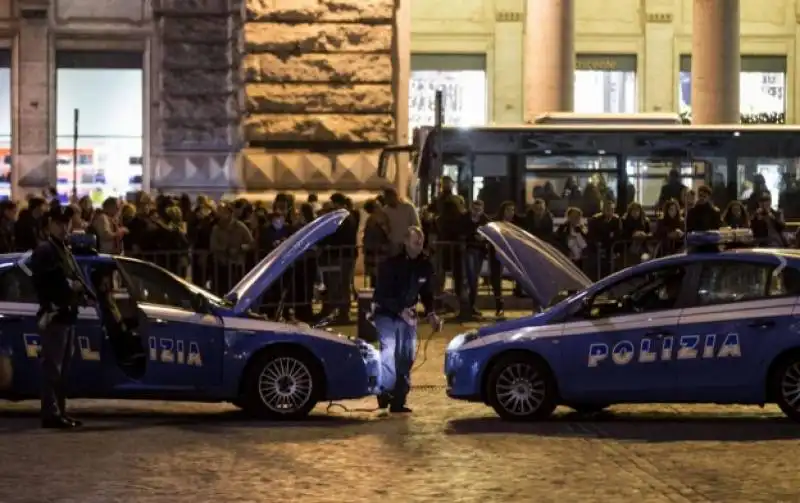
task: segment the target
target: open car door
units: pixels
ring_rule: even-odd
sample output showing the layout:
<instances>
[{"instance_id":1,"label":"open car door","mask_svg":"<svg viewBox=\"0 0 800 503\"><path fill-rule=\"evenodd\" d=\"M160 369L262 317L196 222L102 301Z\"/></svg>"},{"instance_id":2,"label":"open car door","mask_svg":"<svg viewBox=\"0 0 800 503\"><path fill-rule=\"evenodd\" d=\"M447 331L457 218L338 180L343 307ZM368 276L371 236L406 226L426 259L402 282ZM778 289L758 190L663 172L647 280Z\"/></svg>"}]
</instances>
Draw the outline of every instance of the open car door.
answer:
<instances>
[{"instance_id":1,"label":"open car door","mask_svg":"<svg viewBox=\"0 0 800 503\"><path fill-rule=\"evenodd\" d=\"M493 247L497 257L510 274L531 297L542 307L547 307L558 294L566 290L583 290L592 284L591 280L574 264L552 245L507 222L493 222L479 228L478 231Z\"/></svg>"}]
</instances>

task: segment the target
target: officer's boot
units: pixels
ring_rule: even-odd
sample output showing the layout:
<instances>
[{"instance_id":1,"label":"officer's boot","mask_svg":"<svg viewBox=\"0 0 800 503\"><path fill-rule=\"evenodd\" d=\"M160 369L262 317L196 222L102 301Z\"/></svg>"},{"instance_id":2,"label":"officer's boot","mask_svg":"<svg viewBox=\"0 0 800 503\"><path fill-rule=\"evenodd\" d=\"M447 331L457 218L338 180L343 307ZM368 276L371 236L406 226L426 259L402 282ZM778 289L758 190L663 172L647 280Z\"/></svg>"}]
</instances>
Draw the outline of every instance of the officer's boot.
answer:
<instances>
[{"instance_id":1,"label":"officer's boot","mask_svg":"<svg viewBox=\"0 0 800 503\"><path fill-rule=\"evenodd\" d=\"M502 298L496 298L495 301L496 310L495 315L498 318L503 318L504 316L504 302Z\"/></svg>"},{"instance_id":2,"label":"officer's boot","mask_svg":"<svg viewBox=\"0 0 800 503\"><path fill-rule=\"evenodd\" d=\"M387 392L381 392L377 397L378 409L387 409L390 405L392 398L391 394Z\"/></svg>"}]
</instances>

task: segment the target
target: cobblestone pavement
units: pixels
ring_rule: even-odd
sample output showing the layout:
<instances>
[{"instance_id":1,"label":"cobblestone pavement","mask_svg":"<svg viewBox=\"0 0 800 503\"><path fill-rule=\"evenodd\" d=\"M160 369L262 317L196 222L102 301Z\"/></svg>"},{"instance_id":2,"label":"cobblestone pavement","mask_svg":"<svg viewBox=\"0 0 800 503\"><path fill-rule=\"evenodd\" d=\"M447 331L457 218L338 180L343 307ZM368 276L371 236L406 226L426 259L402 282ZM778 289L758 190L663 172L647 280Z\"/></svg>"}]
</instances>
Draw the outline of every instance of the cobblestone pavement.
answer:
<instances>
[{"instance_id":1,"label":"cobblestone pavement","mask_svg":"<svg viewBox=\"0 0 800 503\"><path fill-rule=\"evenodd\" d=\"M0 502L128 503L143 502L428 502L569 502L573 501L648 502L759 502L800 501L800 475L796 460L800 458L800 427L783 420L775 408L695 406L655 406L615 407L608 416L584 420L563 409L553 421L530 425L512 425L498 421L486 406L447 401L441 387L441 356L445 339L430 344L429 359L416 374L411 403L415 413L408 417L376 417L375 413L319 409L310 421L280 425L249 421L228 405L169 404L160 402L74 401L72 411L88 423L77 433L38 430L35 403L0 404ZM372 400L345 403L348 408L372 408Z\"/></svg>"}]
</instances>

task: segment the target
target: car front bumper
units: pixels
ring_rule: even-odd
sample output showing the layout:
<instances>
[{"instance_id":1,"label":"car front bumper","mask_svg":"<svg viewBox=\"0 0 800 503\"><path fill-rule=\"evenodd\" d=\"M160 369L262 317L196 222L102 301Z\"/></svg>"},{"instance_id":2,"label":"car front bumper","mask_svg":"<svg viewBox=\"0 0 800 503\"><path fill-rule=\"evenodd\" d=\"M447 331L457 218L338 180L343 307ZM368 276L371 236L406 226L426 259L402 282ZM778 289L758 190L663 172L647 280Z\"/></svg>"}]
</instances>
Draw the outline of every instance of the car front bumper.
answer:
<instances>
[{"instance_id":1,"label":"car front bumper","mask_svg":"<svg viewBox=\"0 0 800 503\"><path fill-rule=\"evenodd\" d=\"M445 355L445 364L444 369L446 381L446 392L449 397L460 400L471 401L482 401L481 376L480 372L481 366L481 362L477 359L474 351L448 350Z\"/></svg>"},{"instance_id":2,"label":"car front bumper","mask_svg":"<svg viewBox=\"0 0 800 503\"><path fill-rule=\"evenodd\" d=\"M373 346L367 342L361 339L354 340L358 346L366 371L366 386L367 394L379 394L380 360L380 352Z\"/></svg>"}]
</instances>

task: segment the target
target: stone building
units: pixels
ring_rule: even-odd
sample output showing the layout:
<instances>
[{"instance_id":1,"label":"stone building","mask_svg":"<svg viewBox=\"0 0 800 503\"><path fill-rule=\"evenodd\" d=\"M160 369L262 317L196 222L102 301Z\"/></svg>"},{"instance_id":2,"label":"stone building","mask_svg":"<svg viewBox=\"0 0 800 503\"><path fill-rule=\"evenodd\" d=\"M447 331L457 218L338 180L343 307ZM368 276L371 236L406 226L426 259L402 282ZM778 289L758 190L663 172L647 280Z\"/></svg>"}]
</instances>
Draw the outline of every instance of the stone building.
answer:
<instances>
[{"instance_id":1,"label":"stone building","mask_svg":"<svg viewBox=\"0 0 800 503\"><path fill-rule=\"evenodd\" d=\"M695 17L696 8L707 9L715 3L724 8L722 22L728 26L730 42L722 47L705 44L707 48L725 49L727 55L739 53L740 78L729 78L731 82L741 81L739 107L742 114L782 113L789 124L800 121L800 81L797 77L800 66L800 3L796 0L721 0L714 2L691 0L576 0L565 1L486 0L460 0L458 10L446 2L412 1L411 44L411 80L423 82L431 78L424 75L434 69L452 76L481 73L481 85L462 84L462 89L484 89L483 96L469 100L469 105L459 108L456 103L448 111L457 122L520 123L525 118L525 96L535 95L525 71L525 60L534 69L537 55L526 50L526 37L534 42L548 35L548 30L529 29L525 5L536 5L540 16L547 16L546 4L571 6L573 20L571 41L573 58L571 66L575 71L573 103L574 110L584 112L680 112L692 107L691 76L698 56L693 39L699 22L714 23L713 12ZM552 56L559 51L545 51L544 56Z\"/></svg>"},{"instance_id":2,"label":"stone building","mask_svg":"<svg viewBox=\"0 0 800 503\"><path fill-rule=\"evenodd\" d=\"M398 12L395 0L314 0L269 2L250 0L246 6L244 73L244 93L247 99L243 133L248 146L242 153L242 180L248 191L301 190L326 192L333 188L355 193L375 191L385 184L377 175L376 164L380 146L397 142L406 143L405 123L396 119L407 115L407 73L402 76L398 53L409 50L395 30Z\"/></svg>"},{"instance_id":3,"label":"stone building","mask_svg":"<svg viewBox=\"0 0 800 503\"><path fill-rule=\"evenodd\" d=\"M97 199L137 188L222 194L247 193L270 198L279 190L315 191L323 195L340 189L361 200L384 184L375 171L381 145L408 142L409 129L431 121L434 89L445 88L447 121L455 124L518 123L543 110L571 110L599 112L680 111L692 105L696 119L722 123L754 109L777 112L790 123L798 116L797 48L800 43L800 0L490 0L141 0L0 0L0 85L0 194L18 198L56 182L60 193L92 193ZM407 187L409 170L400 169L396 184Z\"/></svg>"},{"instance_id":4,"label":"stone building","mask_svg":"<svg viewBox=\"0 0 800 503\"><path fill-rule=\"evenodd\" d=\"M398 37L397 23L407 21L409 9L387 0L0 0L0 28L11 36L6 45L10 107L4 176L15 198L56 183L64 197L75 188L80 193L91 193L96 185L117 185L102 196L132 188L222 195L242 192L270 198L279 190L327 192L341 189L361 199L383 186L375 170L380 146L406 141L408 60L397 56L408 51L408 28ZM111 73L140 75L138 88L107 98ZM120 165L129 175L118 175Z\"/></svg>"}]
</instances>

